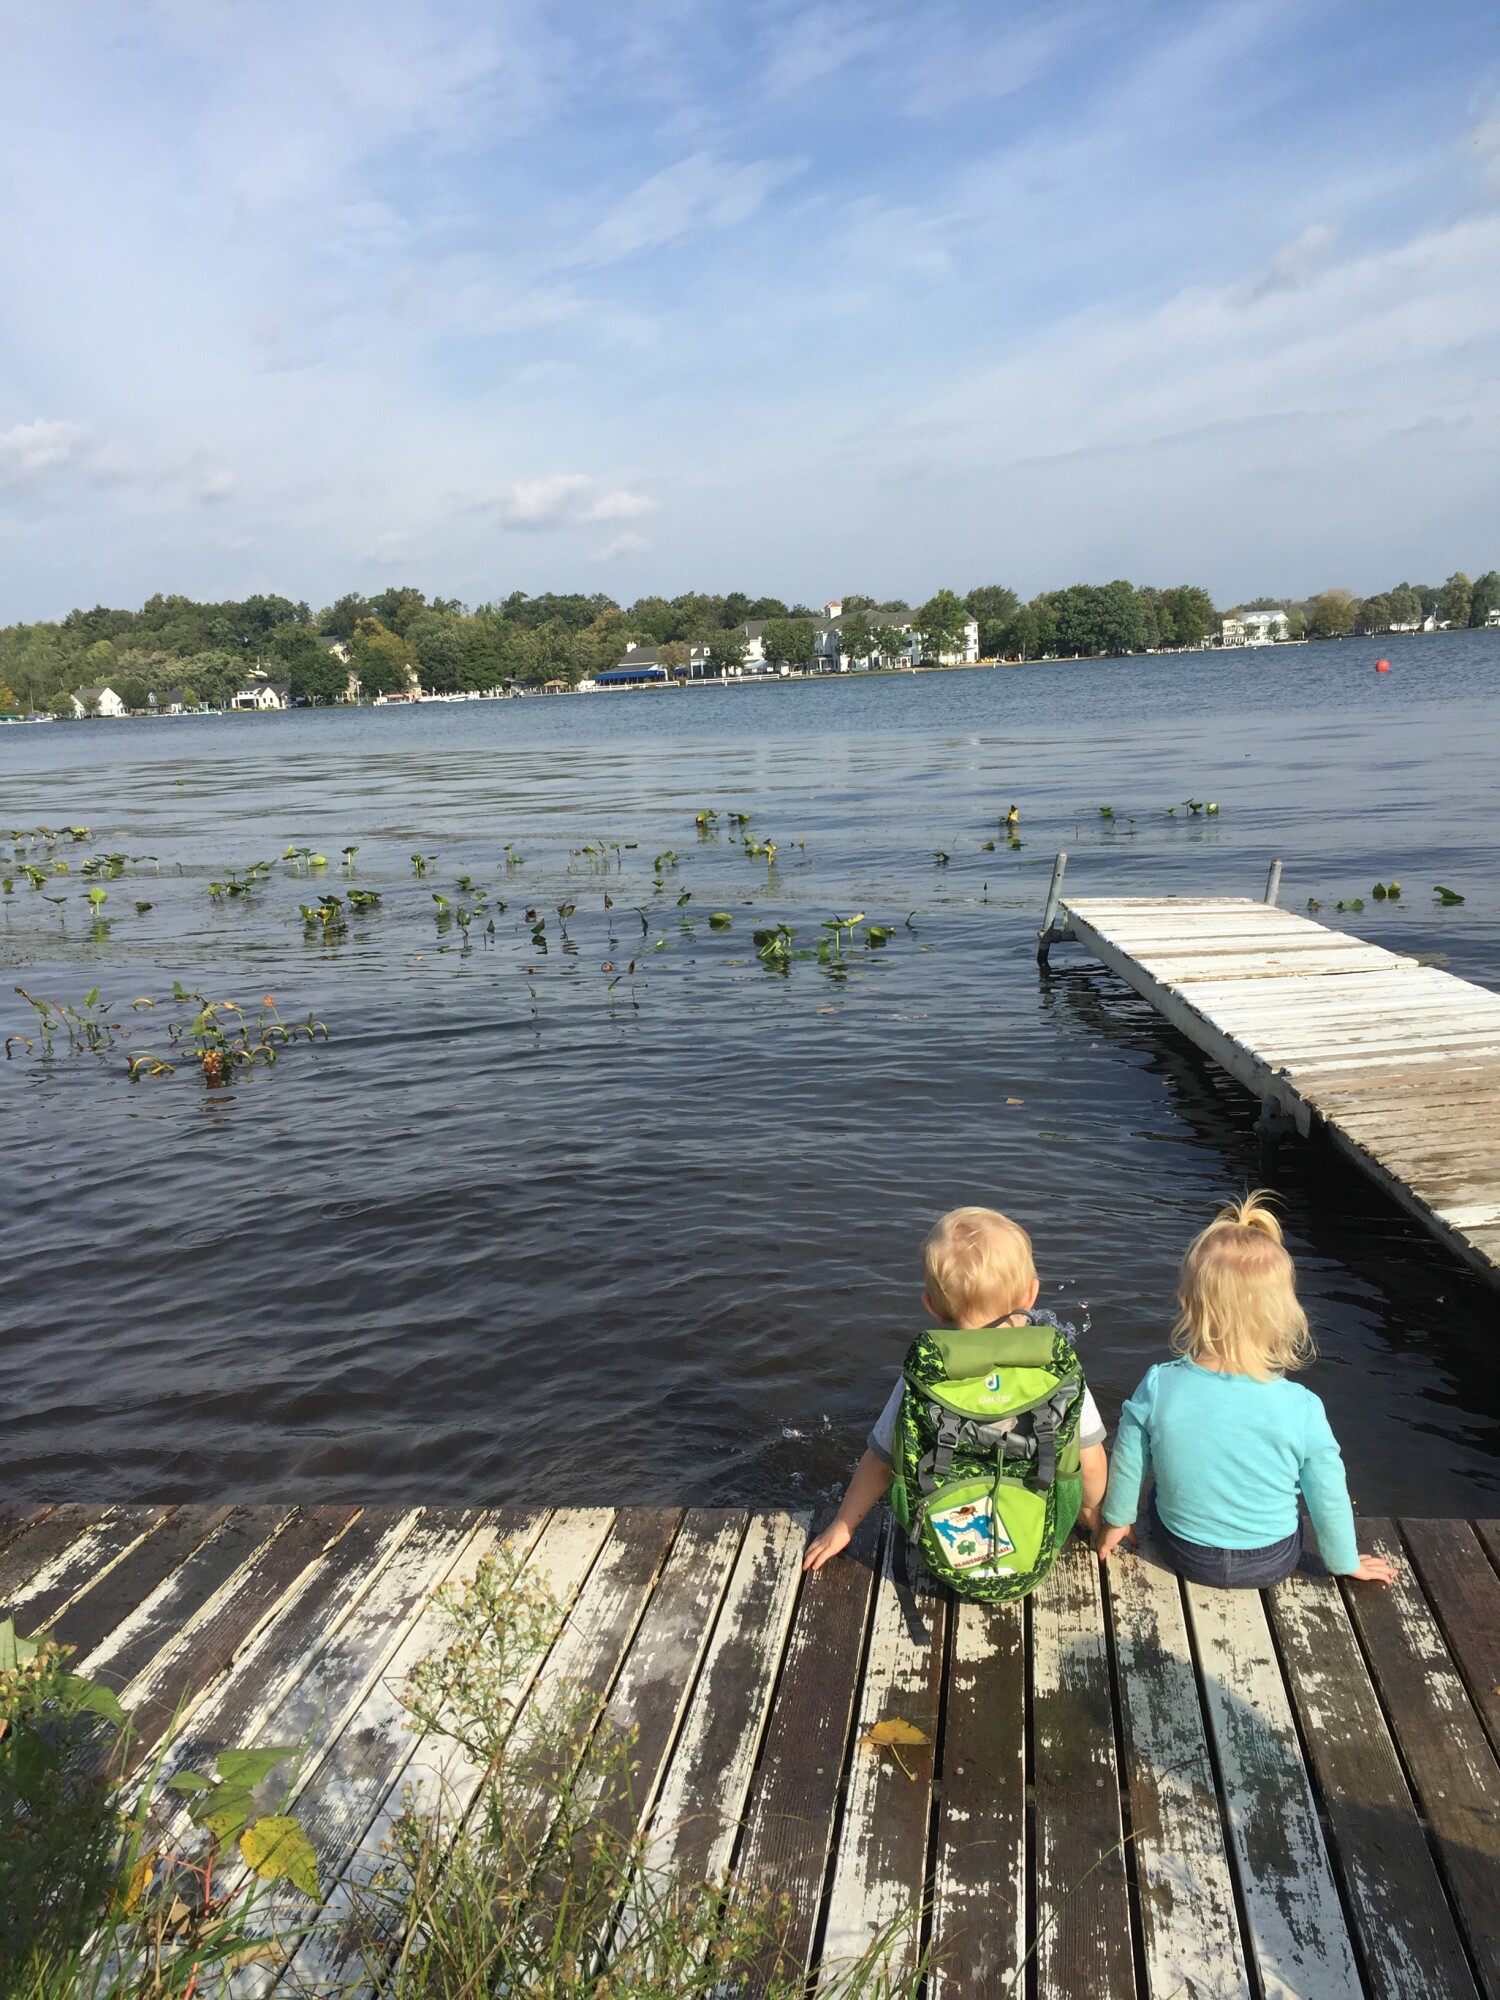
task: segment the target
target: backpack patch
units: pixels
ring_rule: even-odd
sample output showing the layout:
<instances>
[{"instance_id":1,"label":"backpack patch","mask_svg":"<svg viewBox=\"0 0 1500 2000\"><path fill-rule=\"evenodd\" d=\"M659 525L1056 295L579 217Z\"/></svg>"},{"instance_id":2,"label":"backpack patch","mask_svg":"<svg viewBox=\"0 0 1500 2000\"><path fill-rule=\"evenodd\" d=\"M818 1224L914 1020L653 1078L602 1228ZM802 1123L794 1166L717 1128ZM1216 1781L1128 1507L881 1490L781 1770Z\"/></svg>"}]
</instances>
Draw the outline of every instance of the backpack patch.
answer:
<instances>
[{"instance_id":1,"label":"backpack patch","mask_svg":"<svg viewBox=\"0 0 1500 2000\"><path fill-rule=\"evenodd\" d=\"M992 1496L986 1494L975 1500L957 1505L940 1512L929 1512L927 1519L950 1563L958 1570L974 1569L1014 1552L1014 1546L996 1512Z\"/></svg>"}]
</instances>

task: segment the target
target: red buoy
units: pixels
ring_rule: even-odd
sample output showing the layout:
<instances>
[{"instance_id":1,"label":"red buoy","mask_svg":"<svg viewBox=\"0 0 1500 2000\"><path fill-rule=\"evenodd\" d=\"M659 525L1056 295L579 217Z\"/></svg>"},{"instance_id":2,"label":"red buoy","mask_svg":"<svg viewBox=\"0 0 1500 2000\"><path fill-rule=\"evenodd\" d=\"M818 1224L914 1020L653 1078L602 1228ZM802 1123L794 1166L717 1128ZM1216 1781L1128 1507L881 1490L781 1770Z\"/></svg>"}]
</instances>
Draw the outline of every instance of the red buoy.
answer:
<instances>
[{"instance_id":1,"label":"red buoy","mask_svg":"<svg viewBox=\"0 0 1500 2000\"><path fill-rule=\"evenodd\" d=\"M1388 660L1384 659L1380 659L1376 663L1375 671L1379 673L1388 673L1390 670L1390 664Z\"/></svg>"}]
</instances>

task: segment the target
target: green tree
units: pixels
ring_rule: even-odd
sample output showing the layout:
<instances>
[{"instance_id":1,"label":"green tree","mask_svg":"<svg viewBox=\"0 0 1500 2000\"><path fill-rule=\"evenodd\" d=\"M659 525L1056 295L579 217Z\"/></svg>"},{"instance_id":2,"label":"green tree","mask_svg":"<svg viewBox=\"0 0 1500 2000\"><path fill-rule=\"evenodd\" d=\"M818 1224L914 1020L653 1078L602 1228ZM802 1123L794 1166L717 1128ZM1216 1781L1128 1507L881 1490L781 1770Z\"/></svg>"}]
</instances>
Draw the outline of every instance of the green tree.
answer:
<instances>
[{"instance_id":1,"label":"green tree","mask_svg":"<svg viewBox=\"0 0 1500 2000\"><path fill-rule=\"evenodd\" d=\"M843 615L847 616L851 614L870 611L878 608L877 600L869 596L855 593L851 593L841 599Z\"/></svg>"},{"instance_id":2,"label":"green tree","mask_svg":"<svg viewBox=\"0 0 1500 2000\"><path fill-rule=\"evenodd\" d=\"M71 693L60 688L50 696L45 705L48 712L59 719L69 719L75 715Z\"/></svg>"},{"instance_id":3,"label":"green tree","mask_svg":"<svg viewBox=\"0 0 1500 2000\"><path fill-rule=\"evenodd\" d=\"M1391 625L1411 626L1419 623L1423 614L1419 597L1409 584L1403 582L1387 594Z\"/></svg>"},{"instance_id":4,"label":"green tree","mask_svg":"<svg viewBox=\"0 0 1500 2000\"><path fill-rule=\"evenodd\" d=\"M962 600L951 589L940 589L917 613L916 622L922 658L937 659L946 654L960 653L964 650L968 613Z\"/></svg>"},{"instance_id":5,"label":"green tree","mask_svg":"<svg viewBox=\"0 0 1500 2000\"><path fill-rule=\"evenodd\" d=\"M20 711L21 704L15 693L4 680L0 678L0 713L14 714Z\"/></svg>"},{"instance_id":6,"label":"green tree","mask_svg":"<svg viewBox=\"0 0 1500 2000\"><path fill-rule=\"evenodd\" d=\"M138 712L146 710L148 706L148 689L142 680L132 677L117 677L114 683L114 690L129 711Z\"/></svg>"},{"instance_id":7,"label":"green tree","mask_svg":"<svg viewBox=\"0 0 1500 2000\"><path fill-rule=\"evenodd\" d=\"M1473 584L1469 622L1472 627L1482 627L1487 623L1490 612L1500 608L1500 572L1492 570L1480 575Z\"/></svg>"},{"instance_id":8,"label":"green tree","mask_svg":"<svg viewBox=\"0 0 1500 2000\"><path fill-rule=\"evenodd\" d=\"M424 593L410 586L390 588L376 594L370 600L370 611L386 628L402 637L406 637L414 620L426 607L427 601Z\"/></svg>"},{"instance_id":9,"label":"green tree","mask_svg":"<svg viewBox=\"0 0 1500 2000\"><path fill-rule=\"evenodd\" d=\"M809 625L789 617L774 617L765 622L763 640L765 659L771 663L786 662L795 665L804 663L812 652L812 631Z\"/></svg>"},{"instance_id":10,"label":"green tree","mask_svg":"<svg viewBox=\"0 0 1500 2000\"><path fill-rule=\"evenodd\" d=\"M870 634L871 649L885 667L905 661L908 656L907 636L901 628L887 621L882 621L873 625Z\"/></svg>"},{"instance_id":11,"label":"green tree","mask_svg":"<svg viewBox=\"0 0 1500 2000\"><path fill-rule=\"evenodd\" d=\"M993 658L1000 653L1005 628L1019 606L1018 594L1004 585L979 586L969 591L964 600L965 609L979 624L979 650L982 657Z\"/></svg>"},{"instance_id":12,"label":"green tree","mask_svg":"<svg viewBox=\"0 0 1500 2000\"><path fill-rule=\"evenodd\" d=\"M105 686L115 671L117 663L117 649L109 639L102 639L88 647L83 656L83 668L88 686Z\"/></svg>"},{"instance_id":13,"label":"green tree","mask_svg":"<svg viewBox=\"0 0 1500 2000\"><path fill-rule=\"evenodd\" d=\"M838 626L838 645L841 658L852 663L867 660L871 652L872 638L872 626L863 608L844 612Z\"/></svg>"},{"instance_id":14,"label":"green tree","mask_svg":"<svg viewBox=\"0 0 1500 2000\"><path fill-rule=\"evenodd\" d=\"M1201 648L1217 628L1218 614L1209 593L1200 587L1183 585L1171 588L1161 593L1162 608L1168 616L1172 629L1172 638L1162 642L1186 648Z\"/></svg>"},{"instance_id":15,"label":"green tree","mask_svg":"<svg viewBox=\"0 0 1500 2000\"><path fill-rule=\"evenodd\" d=\"M1388 631L1392 622L1391 599L1383 594L1377 594L1362 601L1359 607L1357 623L1360 632L1372 634Z\"/></svg>"},{"instance_id":16,"label":"green tree","mask_svg":"<svg viewBox=\"0 0 1500 2000\"><path fill-rule=\"evenodd\" d=\"M687 642L682 640L671 640L657 648L659 662L673 678L677 677L680 670L685 670L689 664L690 648Z\"/></svg>"},{"instance_id":17,"label":"green tree","mask_svg":"<svg viewBox=\"0 0 1500 2000\"><path fill-rule=\"evenodd\" d=\"M1320 593L1311 600L1306 608L1307 628L1311 636L1323 638L1337 636L1351 631L1357 619L1359 601L1350 590L1335 588Z\"/></svg>"},{"instance_id":18,"label":"green tree","mask_svg":"<svg viewBox=\"0 0 1500 2000\"><path fill-rule=\"evenodd\" d=\"M409 643L405 638L386 629L376 617L360 619L351 642L351 663L364 695L370 697L408 691L410 684L410 669L415 663Z\"/></svg>"},{"instance_id":19,"label":"green tree","mask_svg":"<svg viewBox=\"0 0 1500 2000\"><path fill-rule=\"evenodd\" d=\"M223 649L206 649L179 662L184 686L191 685L202 701L221 708L231 699L243 678L243 662Z\"/></svg>"},{"instance_id":20,"label":"green tree","mask_svg":"<svg viewBox=\"0 0 1500 2000\"><path fill-rule=\"evenodd\" d=\"M427 609L413 618L405 635L415 654L422 686L433 693L452 693L462 689L467 651L462 622L456 617Z\"/></svg>"},{"instance_id":21,"label":"green tree","mask_svg":"<svg viewBox=\"0 0 1500 2000\"><path fill-rule=\"evenodd\" d=\"M710 663L712 670L721 676L733 674L736 669L742 669L748 655L749 641L740 625L734 625L712 634L710 641Z\"/></svg>"},{"instance_id":22,"label":"green tree","mask_svg":"<svg viewBox=\"0 0 1500 2000\"><path fill-rule=\"evenodd\" d=\"M347 641L352 639L359 620L373 616L372 608L366 597L350 592L319 613L316 621L318 630L325 635Z\"/></svg>"},{"instance_id":23,"label":"green tree","mask_svg":"<svg viewBox=\"0 0 1500 2000\"><path fill-rule=\"evenodd\" d=\"M284 674L293 699L300 702L318 703L335 701L343 697L347 689L349 669L309 625L296 623L283 625L273 636L270 655Z\"/></svg>"},{"instance_id":24,"label":"green tree","mask_svg":"<svg viewBox=\"0 0 1500 2000\"><path fill-rule=\"evenodd\" d=\"M1468 626L1470 619L1473 588L1471 581L1463 571L1457 571L1449 577L1439 593L1438 608L1440 620L1456 626Z\"/></svg>"}]
</instances>

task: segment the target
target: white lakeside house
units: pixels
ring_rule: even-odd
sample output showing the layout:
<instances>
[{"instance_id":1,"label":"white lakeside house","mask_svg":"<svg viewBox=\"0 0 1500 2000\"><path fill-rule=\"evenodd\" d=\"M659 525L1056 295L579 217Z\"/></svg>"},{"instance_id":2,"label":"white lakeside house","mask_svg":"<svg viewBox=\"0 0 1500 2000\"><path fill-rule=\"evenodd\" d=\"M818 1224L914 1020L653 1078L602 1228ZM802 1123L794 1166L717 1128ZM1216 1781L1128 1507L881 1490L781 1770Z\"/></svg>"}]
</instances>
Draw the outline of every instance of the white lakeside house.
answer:
<instances>
[{"instance_id":1,"label":"white lakeside house","mask_svg":"<svg viewBox=\"0 0 1500 2000\"><path fill-rule=\"evenodd\" d=\"M1248 611L1224 617L1221 623L1221 644L1225 646L1266 645L1286 641L1290 635L1289 619L1285 610L1278 608L1270 610Z\"/></svg>"},{"instance_id":2,"label":"white lakeside house","mask_svg":"<svg viewBox=\"0 0 1500 2000\"><path fill-rule=\"evenodd\" d=\"M70 698L75 716L82 717L93 715L114 718L124 716L127 712L126 705L117 692L107 686L78 689Z\"/></svg>"}]
</instances>

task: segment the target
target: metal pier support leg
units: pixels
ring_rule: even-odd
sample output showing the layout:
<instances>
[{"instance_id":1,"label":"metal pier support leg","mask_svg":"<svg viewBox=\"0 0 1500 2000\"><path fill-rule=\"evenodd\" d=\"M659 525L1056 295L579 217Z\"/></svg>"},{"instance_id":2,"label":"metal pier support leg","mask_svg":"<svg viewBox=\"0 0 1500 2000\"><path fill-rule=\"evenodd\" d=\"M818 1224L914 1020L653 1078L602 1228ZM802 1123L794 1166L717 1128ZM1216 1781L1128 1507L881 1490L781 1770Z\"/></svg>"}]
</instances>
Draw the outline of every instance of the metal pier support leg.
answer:
<instances>
[{"instance_id":1,"label":"metal pier support leg","mask_svg":"<svg viewBox=\"0 0 1500 2000\"><path fill-rule=\"evenodd\" d=\"M1037 956L1039 965L1046 967L1051 944L1059 934L1054 930L1067 861L1067 851L1059 851L1055 858L1042 925L1038 935L1039 939Z\"/></svg>"},{"instance_id":2,"label":"metal pier support leg","mask_svg":"<svg viewBox=\"0 0 1500 2000\"><path fill-rule=\"evenodd\" d=\"M1272 860L1269 868L1264 898L1266 904L1273 905L1277 904L1282 873L1282 861L1279 857Z\"/></svg>"}]
</instances>

